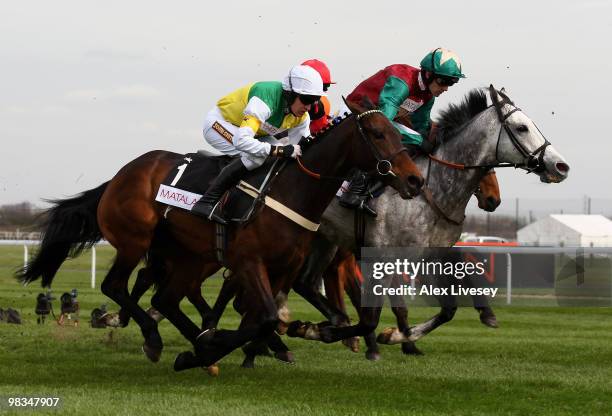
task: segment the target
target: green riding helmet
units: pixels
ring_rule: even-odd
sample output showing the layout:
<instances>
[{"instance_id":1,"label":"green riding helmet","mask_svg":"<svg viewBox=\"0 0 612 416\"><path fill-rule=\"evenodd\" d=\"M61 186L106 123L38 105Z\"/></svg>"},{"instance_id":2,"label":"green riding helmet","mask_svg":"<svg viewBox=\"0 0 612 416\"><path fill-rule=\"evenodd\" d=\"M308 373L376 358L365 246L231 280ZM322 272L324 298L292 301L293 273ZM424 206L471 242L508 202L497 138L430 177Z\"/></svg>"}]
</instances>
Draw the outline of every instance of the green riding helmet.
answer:
<instances>
[{"instance_id":1,"label":"green riding helmet","mask_svg":"<svg viewBox=\"0 0 612 416\"><path fill-rule=\"evenodd\" d=\"M455 53L447 49L441 48L436 48L428 53L422 60L420 63L420 67L424 70L434 73L436 75L452 78L465 78L465 76L462 72L460 59Z\"/></svg>"}]
</instances>

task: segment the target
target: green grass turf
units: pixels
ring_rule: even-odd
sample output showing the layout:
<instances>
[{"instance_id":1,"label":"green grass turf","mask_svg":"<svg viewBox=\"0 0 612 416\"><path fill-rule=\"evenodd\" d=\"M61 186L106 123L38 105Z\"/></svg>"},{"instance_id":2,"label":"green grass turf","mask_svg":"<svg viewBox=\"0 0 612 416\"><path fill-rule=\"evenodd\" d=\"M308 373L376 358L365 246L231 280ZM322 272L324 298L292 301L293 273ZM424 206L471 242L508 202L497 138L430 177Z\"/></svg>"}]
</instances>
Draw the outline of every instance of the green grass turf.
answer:
<instances>
[{"instance_id":1,"label":"green grass turf","mask_svg":"<svg viewBox=\"0 0 612 416\"><path fill-rule=\"evenodd\" d=\"M36 294L40 292L39 281L25 288L13 281L12 272L23 260L23 247L0 247L0 307L16 307L22 314L24 325L0 324L0 397L19 396L56 396L62 399L61 410L44 413L97 415L218 414L265 414L274 415L297 414L400 414L404 415L479 414L552 414L612 414L612 310L605 308L570 308L514 306L496 308L500 329L489 329L481 325L473 309L461 308L453 321L419 342L425 357L402 356L399 346L381 346L382 360L374 363L366 361L362 353L354 354L339 344L330 345L287 338L286 342L296 355L296 364L291 367L267 358L259 358L255 370L240 369L242 354L236 351L221 362L219 377L213 378L198 369L175 374L171 366L176 354L191 347L166 320L159 324L165 347L161 361L156 364L149 363L140 350L142 338L136 325L123 329L93 329L88 326L89 311L105 302L114 311L117 307L96 289L90 289L90 253L65 263L53 285L54 296L77 287L82 310L80 327L61 327L53 322L38 326L33 312ZM299 297L291 296L290 303L293 318L317 321L321 317ZM98 248L98 287L113 255L111 247ZM436 313L436 308L418 307L410 311L410 322L417 323ZM217 276L204 284L205 298L213 301L221 281ZM221 327L236 328L238 316L228 310L221 323ZM0 414L36 414L42 411L9 411L0 404ZM380 328L394 324L392 314L385 310ZM198 323L197 314L191 305L183 303L184 310ZM140 304L147 308L150 297L147 293Z\"/></svg>"}]
</instances>

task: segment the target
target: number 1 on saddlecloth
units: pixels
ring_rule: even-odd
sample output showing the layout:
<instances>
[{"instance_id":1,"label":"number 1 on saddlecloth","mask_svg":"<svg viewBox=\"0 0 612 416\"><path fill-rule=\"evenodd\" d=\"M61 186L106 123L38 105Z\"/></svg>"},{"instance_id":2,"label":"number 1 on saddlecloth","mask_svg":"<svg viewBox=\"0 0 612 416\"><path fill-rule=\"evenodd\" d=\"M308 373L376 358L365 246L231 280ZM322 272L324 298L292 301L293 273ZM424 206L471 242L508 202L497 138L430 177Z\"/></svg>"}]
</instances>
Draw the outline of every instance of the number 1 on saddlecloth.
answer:
<instances>
[{"instance_id":1,"label":"number 1 on saddlecloth","mask_svg":"<svg viewBox=\"0 0 612 416\"><path fill-rule=\"evenodd\" d=\"M187 164L183 164L177 167L178 171L178 172L171 184L171 186L175 186L176 184L183 174L187 166Z\"/></svg>"}]
</instances>

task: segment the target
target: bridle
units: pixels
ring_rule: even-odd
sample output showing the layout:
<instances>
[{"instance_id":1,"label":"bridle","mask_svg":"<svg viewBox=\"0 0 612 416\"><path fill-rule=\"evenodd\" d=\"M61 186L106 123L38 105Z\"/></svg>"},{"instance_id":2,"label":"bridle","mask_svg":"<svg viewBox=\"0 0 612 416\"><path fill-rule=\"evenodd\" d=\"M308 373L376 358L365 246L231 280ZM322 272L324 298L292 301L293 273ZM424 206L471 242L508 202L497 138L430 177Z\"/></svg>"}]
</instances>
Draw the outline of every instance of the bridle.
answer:
<instances>
[{"instance_id":1,"label":"bridle","mask_svg":"<svg viewBox=\"0 0 612 416\"><path fill-rule=\"evenodd\" d=\"M482 169L489 170L495 168L503 168L508 167L521 168L525 168L528 173L536 172L537 173L545 170L544 156L546 148L551 144L543 135L537 126L535 127L544 139L544 143L535 150L531 152L520 142L510 127L507 120L514 113L522 110L515 106L513 102L509 99L507 95L500 91L499 96L496 89L490 84L489 91L492 101L492 105L487 108L494 107L501 125L496 146L496 163L484 165L467 165L445 161L429 154L429 159L445 166L460 170L473 169ZM502 131L505 131L510 141L518 152L522 155L524 159L523 163L500 162L498 157ZM514 108L504 115L501 108L506 104L513 106ZM500 94L503 99L499 99Z\"/></svg>"},{"instance_id":2,"label":"bridle","mask_svg":"<svg viewBox=\"0 0 612 416\"><path fill-rule=\"evenodd\" d=\"M438 158L432 155L428 155L429 161L426 178L425 185L421 191L427 201L437 213L451 223L457 225L462 225L465 215L461 218L453 218L440 207L435 200L428 186L431 168L431 161L434 161L442 165L450 168L459 170L480 169L489 173L495 168L513 167L516 168L526 168L527 173L536 172L541 172L545 170L544 157L546 147L551 144L543 135L537 126L535 127L544 139L544 143L535 150L531 152L521 143L512 131L507 121L510 116L521 109L515 106L508 96L501 91L499 93L504 100L500 100L496 89L491 84L489 88L492 104L495 110L501 125L496 146L496 163L483 165L468 165L446 161ZM524 162L520 163L500 162L498 155L502 132L505 131L514 147L524 158ZM515 107L504 115L502 109L505 104ZM476 188L474 195L478 190Z\"/></svg>"},{"instance_id":3,"label":"bridle","mask_svg":"<svg viewBox=\"0 0 612 416\"><path fill-rule=\"evenodd\" d=\"M403 146L398 150L387 156L382 155L369 136L365 132L361 123L361 119L375 113L383 114L381 110L375 109L371 109L358 114L352 114L347 117L354 117L361 138L366 144L377 161L376 168L376 173L379 175L384 176L388 175L397 176L392 170L393 166L392 163L395 158L401 153L409 150ZM308 175L317 179L344 179L330 176L325 176L312 171L304 166L303 161L298 156L297 160L299 168ZM310 137L309 140L313 140Z\"/></svg>"}]
</instances>

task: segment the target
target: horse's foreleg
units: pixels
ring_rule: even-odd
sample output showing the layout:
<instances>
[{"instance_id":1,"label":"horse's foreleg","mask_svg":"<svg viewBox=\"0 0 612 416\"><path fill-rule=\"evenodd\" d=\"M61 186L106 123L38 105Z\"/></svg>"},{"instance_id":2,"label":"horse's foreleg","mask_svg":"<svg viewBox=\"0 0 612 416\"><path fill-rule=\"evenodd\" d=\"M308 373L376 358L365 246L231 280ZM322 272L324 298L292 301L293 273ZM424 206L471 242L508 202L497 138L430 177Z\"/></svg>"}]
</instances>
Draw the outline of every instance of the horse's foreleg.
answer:
<instances>
[{"instance_id":1,"label":"horse's foreleg","mask_svg":"<svg viewBox=\"0 0 612 416\"><path fill-rule=\"evenodd\" d=\"M472 295L472 300L474 308L479 312L479 318L482 324L489 327L494 328L498 328L499 326L495 314L490 306L489 302L487 297L483 295ZM484 287L485 281L481 278L478 279L483 283L478 282L474 277L470 279L466 279L465 284L470 287L477 287L482 284Z\"/></svg>"},{"instance_id":2,"label":"horse's foreleg","mask_svg":"<svg viewBox=\"0 0 612 416\"><path fill-rule=\"evenodd\" d=\"M407 306L402 297L394 297L391 301L391 308L396 318L397 326L397 331L401 333L405 337L410 335L410 329L408 323L408 311ZM401 348L403 353L409 355L423 355L422 351L417 348L415 342L411 341L402 341ZM395 288L400 286L399 276L395 276L393 282Z\"/></svg>"},{"instance_id":3,"label":"horse's foreleg","mask_svg":"<svg viewBox=\"0 0 612 416\"><path fill-rule=\"evenodd\" d=\"M162 313L179 331L183 336L195 346L199 342L204 339L212 338L212 332L204 331L203 333L180 308L180 302L187 293L192 302L199 302L198 297L205 305L204 309L210 309L201 295L200 287L202 283L202 279L209 276L219 269L219 265L215 263L211 263L205 264L199 261L190 261L186 259L179 258L173 260L173 269L171 274L166 276L163 285L159 287L157 292L152 299L152 305Z\"/></svg>"},{"instance_id":4,"label":"horse's foreleg","mask_svg":"<svg viewBox=\"0 0 612 416\"><path fill-rule=\"evenodd\" d=\"M237 278L233 274L229 279L225 279L212 309L203 318L203 329L212 329L216 328L221 317L229 301L237 295L238 285Z\"/></svg>"},{"instance_id":5,"label":"horse's foreleg","mask_svg":"<svg viewBox=\"0 0 612 416\"><path fill-rule=\"evenodd\" d=\"M199 313L202 318L202 329L208 329L205 325L205 321L207 317L212 313L212 309L205 300L202 295L201 288L202 280L194 280L190 286L187 292L187 296L188 300L192 303ZM211 274L215 272L213 271Z\"/></svg>"},{"instance_id":6,"label":"horse's foreleg","mask_svg":"<svg viewBox=\"0 0 612 416\"><path fill-rule=\"evenodd\" d=\"M249 293L248 305L242 305L247 311L244 315L238 330L216 330L213 339L209 342L197 342L195 348L196 353L195 357L191 352L180 353L176 358L174 368L178 371L199 366L209 366L217 362L225 356L246 343L253 340L259 341L264 340L274 331L278 324L278 313L266 269L261 261L243 261L242 270L237 275L241 277L239 285L245 293Z\"/></svg>"},{"instance_id":7,"label":"horse's foreleg","mask_svg":"<svg viewBox=\"0 0 612 416\"><path fill-rule=\"evenodd\" d=\"M348 322L348 319L342 311L327 298L320 293L319 286L322 280L328 280L337 279L337 261L333 261L337 248L325 240L320 238L312 242L312 251L308 256L292 286L293 290L305 299L324 315L328 319L336 326L341 322Z\"/></svg>"},{"instance_id":8,"label":"horse's foreleg","mask_svg":"<svg viewBox=\"0 0 612 416\"><path fill-rule=\"evenodd\" d=\"M358 336L365 336L376 330L382 309L380 305L375 307L361 307L359 310L359 317L360 319L357 325L342 327L327 326L320 328L320 337L322 341L328 343L335 342L340 340Z\"/></svg>"},{"instance_id":9,"label":"horse's foreleg","mask_svg":"<svg viewBox=\"0 0 612 416\"><path fill-rule=\"evenodd\" d=\"M415 342L434 330L441 325L453 319L457 309L457 301L455 296L447 295L445 296L437 297L441 305L441 309L439 313L427 321L423 323L414 326L410 328L410 334L407 336L400 331L393 334L397 336L390 337L389 334L381 333L378 338L378 342L390 344L394 344L408 342Z\"/></svg>"},{"instance_id":10,"label":"horse's foreleg","mask_svg":"<svg viewBox=\"0 0 612 416\"><path fill-rule=\"evenodd\" d=\"M269 339L259 342L251 342L243 347L243 351L245 355L245 358L242 364L242 368L254 368L254 361L256 356L270 356L268 348L274 353L274 358L282 362L291 364L295 362L293 354L282 340L278 334L273 333L267 338Z\"/></svg>"}]
</instances>

